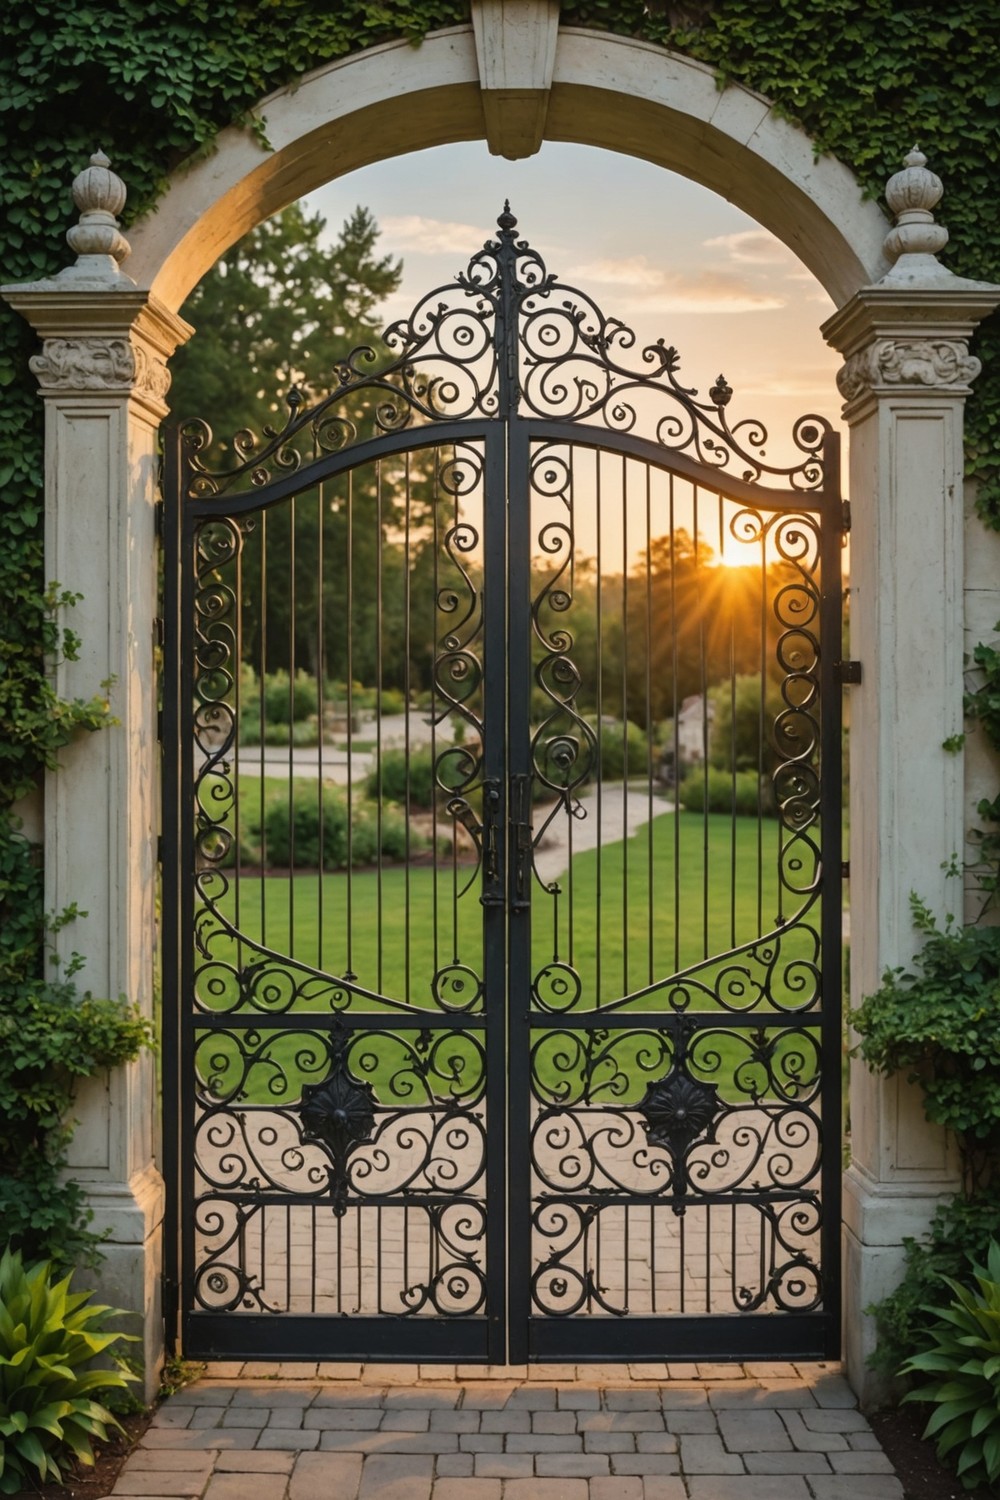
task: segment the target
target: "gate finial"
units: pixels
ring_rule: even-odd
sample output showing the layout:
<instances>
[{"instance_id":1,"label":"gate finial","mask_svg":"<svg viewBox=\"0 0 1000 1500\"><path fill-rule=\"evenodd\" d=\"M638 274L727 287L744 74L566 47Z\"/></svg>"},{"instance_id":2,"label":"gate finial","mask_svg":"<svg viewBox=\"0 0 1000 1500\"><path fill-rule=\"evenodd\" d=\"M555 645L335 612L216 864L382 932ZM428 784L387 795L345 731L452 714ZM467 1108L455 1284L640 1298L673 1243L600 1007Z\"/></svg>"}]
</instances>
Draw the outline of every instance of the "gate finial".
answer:
<instances>
[{"instance_id":1,"label":"gate finial","mask_svg":"<svg viewBox=\"0 0 1000 1500\"><path fill-rule=\"evenodd\" d=\"M80 221L66 232L67 241L78 257L108 255L119 265L130 253L130 245L119 229L117 216L125 205L127 192L124 182L110 168L109 158L99 149L90 158L89 166L77 175L72 184L73 200L80 212Z\"/></svg>"},{"instance_id":2,"label":"gate finial","mask_svg":"<svg viewBox=\"0 0 1000 1500\"><path fill-rule=\"evenodd\" d=\"M918 255L936 257L949 241L948 230L935 222L933 210L943 195L943 184L938 176L926 168L926 156L915 146L905 158L903 169L892 176L886 186L886 199L896 218L895 226L886 237L884 244L887 255L893 262L905 255Z\"/></svg>"},{"instance_id":3,"label":"gate finial","mask_svg":"<svg viewBox=\"0 0 1000 1500\"><path fill-rule=\"evenodd\" d=\"M498 216L497 223L501 231L509 233L517 226L517 218L511 213L509 199L505 199L504 206L502 213Z\"/></svg>"}]
</instances>

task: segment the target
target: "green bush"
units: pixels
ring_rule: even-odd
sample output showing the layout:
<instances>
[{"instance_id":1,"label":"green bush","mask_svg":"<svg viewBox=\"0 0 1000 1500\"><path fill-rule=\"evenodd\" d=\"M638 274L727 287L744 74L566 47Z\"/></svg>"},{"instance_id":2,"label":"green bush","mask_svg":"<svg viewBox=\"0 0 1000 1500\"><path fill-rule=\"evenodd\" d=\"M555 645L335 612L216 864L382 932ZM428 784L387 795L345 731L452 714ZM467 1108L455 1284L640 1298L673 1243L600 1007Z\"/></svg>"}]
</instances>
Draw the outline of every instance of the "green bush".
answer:
<instances>
[{"instance_id":1,"label":"green bush","mask_svg":"<svg viewBox=\"0 0 1000 1500\"><path fill-rule=\"evenodd\" d=\"M406 708L406 697L400 689L388 687L382 689L380 704L382 715L393 715L405 713Z\"/></svg>"},{"instance_id":2,"label":"green bush","mask_svg":"<svg viewBox=\"0 0 1000 1500\"><path fill-rule=\"evenodd\" d=\"M765 680L763 712L761 705L761 683L759 675L737 675L732 682L721 683L709 690L708 697L715 711L711 723L709 760L716 769L730 771L734 764L737 771L759 770L770 774L779 759L774 744L774 723L786 705L779 690L770 680Z\"/></svg>"},{"instance_id":3,"label":"green bush","mask_svg":"<svg viewBox=\"0 0 1000 1500\"><path fill-rule=\"evenodd\" d=\"M605 718L601 720L598 736L598 764L591 779L599 778L603 781L619 781L627 777L642 777L648 775L650 760L649 744L645 730L630 721L616 721ZM597 720L589 720L590 728L598 732ZM654 751L653 762L655 768L656 756Z\"/></svg>"},{"instance_id":4,"label":"green bush","mask_svg":"<svg viewBox=\"0 0 1000 1500\"><path fill-rule=\"evenodd\" d=\"M86 1227L85 1194L78 1184L64 1179L60 1171L73 1129L71 1114L77 1081L134 1058L152 1043L152 1025L124 1001L77 994L71 982L18 977L15 965L0 962L5 1004L0 1010L0 1232L3 1242L33 1259L44 1257L66 1267L75 1259L96 1262L96 1238Z\"/></svg>"},{"instance_id":5,"label":"green bush","mask_svg":"<svg viewBox=\"0 0 1000 1500\"><path fill-rule=\"evenodd\" d=\"M735 814L739 816L756 816L760 806L766 814L769 805L760 788L760 779L756 771L741 771L734 774L709 766L707 773L703 767L690 770L680 786L680 801L686 810L696 812L706 811L714 813Z\"/></svg>"},{"instance_id":6,"label":"green bush","mask_svg":"<svg viewBox=\"0 0 1000 1500\"><path fill-rule=\"evenodd\" d=\"M56 1283L48 1261L25 1270L20 1255L7 1252L0 1259L0 1494L17 1494L34 1482L62 1481L61 1465L73 1458L86 1465L93 1464L92 1441L107 1439L107 1427L119 1425L107 1408L91 1399L91 1392L125 1388L132 1377L119 1368L91 1370L81 1368L123 1340L135 1341L132 1335L103 1330L103 1320L118 1311L101 1305L86 1306L92 1293L69 1293L72 1273Z\"/></svg>"},{"instance_id":7,"label":"green bush","mask_svg":"<svg viewBox=\"0 0 1000 1500\"><path fill-rule=\"evenodd\" d=\"M1000 926L938 927L929 910L916 896L911 896L915 925L924 935L924 945L914 958L912 971L887 970L880 988L849 1017L861 1037L860 1054L871 1068L885 1075L902 1071L922 1088L927 1119L957 1132L970 1192L988 1181L1000 1132L1000 1054L996 1045L1000 1029Z\"/></svg>"},{"instance_id":8,"label":"green bush","mask_svg":"<svg viewBox=\"0 0 1000 1500\"><path fill-rule=\"evenodd\" d=\"M1000 1190L994 1189L969 1198L959 1195L938 1205L926 1236L921 1242L909 1237L904 1241L905 1267L901 1282L889 1296L866 1310L875 1318L877 1345L869 1360L870 1367L887 1375L896 1375L904 1360L930 1347L930 1328L935 1316L929 1309L943 1297L948 1279L968 1282L972 1264L985 1261L990 1243L1000 1223Z\"/></svg>"},{"instance_id":9,"label":"green bush","mask_svg":"<svg viewBox=\"0 0 1000 1500\"><path fill-rule=\"evenodd\" d=\"M954 1299L949 1306L936 1309L938 1320L930 1330L931 1348L910 1357L899 1370L902 1375L931 1376L903 1399L937 1406L922 1435L936 1438L938 1457L954 1463L966 1489L1000 1480L1000 1245L993 1239L988 1249L987 1268L974 1267L976 1290L945 1277Z\"/></svg>"},{"instance_id":10,"label":"green bush","mask_svg":"<svg viewBox=\"0 0 1000 1500\"><path fill-rule=\"evenodd\" d=\"M302 721L316 715L318 708L318 692L315 678L300 670L296 673L293 692L289 673L282 668L265 676L263 686L265 723L268 725Z\"/></svg>"},{"instance_id":11,"label":"green bush","mask_svg":"<svg viewBox=\"0 0 1000 1500\"><path fill-rule=\"evenodd\" d=\"M405 805L418 808L431 808L437 788L434 771L434 755L430 749L412 750L408 756L404 749L383 751L380 763L369 772L365 784L367 795L376 800L380 797Z\"/></svg>"},{"instance_id":12,"label":"green bush","mask_svg":"<svg viewBox=\"0 0 1000 1500\"><path fill-rule=\"evenodd\" d=\"M306 748L316 747L319 740L319 731L315 719L311 718L306 720L297 720L290 725L286 722L282 723L266 723L265 728L265 745L287 749L290 741L292 746ZM259 727L258 725L256 743L259 743Z\"/></svg>"},{"instance_id":13,"label":"green bush","mask_svg":"<svg viewBox=\"0 0 1000 1500\"><path fill-rule=\"evenodd\" d=\"M317 869L321 865L327 871L347 869L349 860L354 867L376 863L381 848L382 858L393 861L406 858L407 820L400 808L383 802L380 821L377 807L368 801L354 803L350 845L348 839L349 816L346 794L340 788L324 785L322 795L322 820L316 786L297 782L291 804L284 798L272 804L265 814L264 827L268 865L272 867L289 867L293 859L296 869ZM260 846L254 847L251 834L243 845L242 856L248 863L260 862ZM427 841L411 831L410 852L417 853L427 847Z\"/></svg>"}]
</instances>

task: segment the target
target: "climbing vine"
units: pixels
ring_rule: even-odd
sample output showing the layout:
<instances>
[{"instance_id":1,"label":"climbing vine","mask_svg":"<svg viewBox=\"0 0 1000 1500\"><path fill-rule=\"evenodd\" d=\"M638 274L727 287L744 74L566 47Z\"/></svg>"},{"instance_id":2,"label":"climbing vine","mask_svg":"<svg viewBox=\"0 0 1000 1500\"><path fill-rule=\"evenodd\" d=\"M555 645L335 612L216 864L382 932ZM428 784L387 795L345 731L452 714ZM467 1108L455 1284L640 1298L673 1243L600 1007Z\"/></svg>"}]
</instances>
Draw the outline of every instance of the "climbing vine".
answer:
<instances>
[{"instance_id":1,"label":"climbing vine","mask_svg":"<svg viewBox=\"0 0 1000 1500\"><path fill-rule=\"evenodd\" d=\"M265 142L266 126L253 107L269 92L316 66L395 37L417 42L429 29L467 21L468 0L344 0L324 8L306 0L121 0L109 7L78 0L8 0L0 15L0 262L4 281L24 282L56 273L68 260L63 232L73 217L68 185L98 144L129 186L128 219L150 210L179 162L209 150L220 128L242 122ZM639 0L564 0L563 24L602 28L664 44L713 66L721 79L759 91L808 132L817 148L844 160L873 197L913 143L921 144L948 187L942 215L954 238L944 258L959 273L1000 282L1000 246L992 229L1000 97L995 65L1000 17L992 0L956 0L944 9L933 0L867 0ZM0 315L0 736L0 1018L6 1026L36 1004L52 1019L82 1012L72 977L46 978L46 932L35 852L20 832L14 809L73 734L101 726L110 711L96 683L91 702L63 703L52 688L45 660L77 646L64 618L73 599L44 579L40 529L42 501L42 410L26 363L36 340L22 320L4 308ZM1000 320L994 319L980 332L978 351L986 366L968 410L968 466L979 482L978 510L986 524L1000 530ZM13 1223L8 1207L16 1197L27 1243L43 1248L59 1235L50 1224L31 1224L54 1193L63 1142L48 1102L34 1116L49 1145L39 1179L28 1183L12 1144L0 1138L0 1222ZM66 1064L78 1046L71 1029L55 1027L56 1043L38 1047L9 1086L29 1100L33 1068L51 1064L51 1045ZM109 1036L106 1056L128 1055L140 1042L134 1016L120 1011L121 1047ZM63 1190L67 1218L78 1217L81 1203Z\"/></svg>"}]
</instances>

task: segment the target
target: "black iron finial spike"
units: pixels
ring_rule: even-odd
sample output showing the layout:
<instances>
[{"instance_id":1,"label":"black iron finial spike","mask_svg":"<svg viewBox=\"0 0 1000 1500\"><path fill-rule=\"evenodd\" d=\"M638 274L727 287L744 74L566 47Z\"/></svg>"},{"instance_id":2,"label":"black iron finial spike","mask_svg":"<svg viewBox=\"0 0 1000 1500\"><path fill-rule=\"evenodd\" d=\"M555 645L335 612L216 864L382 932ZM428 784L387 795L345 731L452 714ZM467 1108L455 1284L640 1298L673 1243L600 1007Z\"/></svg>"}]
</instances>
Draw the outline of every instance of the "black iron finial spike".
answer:
<instances>
[{"instance_id":1,"label":"black iron finial spike","mask_svg":"<svg viewBox=\"0 0 1000 1500\"><path fill-rule=\"evenodd\" d=\"M505 199L503 212L498 216L497 223L499 228L503 231L508 232L513 230L517 224L517 219L510 211L509 199Z\"/></svg>"}]
</instances>

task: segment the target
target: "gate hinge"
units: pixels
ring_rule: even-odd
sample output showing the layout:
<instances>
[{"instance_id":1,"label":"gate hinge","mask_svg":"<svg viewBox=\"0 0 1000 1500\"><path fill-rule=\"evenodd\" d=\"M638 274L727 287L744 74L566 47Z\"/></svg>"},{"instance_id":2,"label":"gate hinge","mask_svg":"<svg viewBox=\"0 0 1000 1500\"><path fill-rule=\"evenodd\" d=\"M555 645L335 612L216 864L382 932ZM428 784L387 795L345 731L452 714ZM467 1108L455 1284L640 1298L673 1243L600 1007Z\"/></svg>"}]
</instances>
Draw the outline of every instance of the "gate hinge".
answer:
<instances>
[{"instance_id":1,"label":"gate hinge","mask_svg":"<svg viewBox=\"0 0 1000 1500\"><path fill-rule=\"evenodd\" d=\"M834 668L835 680L842 685L856 685L862 683L862 663L858 660L843 660L836 662Z\"/></svg>"},{"instance_id":2,"label":"gate hinge","mask_svg":"<svg viewBox=\"0 0 1000 1500\"><path fill-rule=\"evenodd\" d=\"M165 625L162 616L155 616L153 619L153 630L154 646L162 649L165 641Z\"/></svg>"},{"instance_id":3,"label":"gate hinge","mask_svg":"<svg viewBox=\"0 0 1000 1500\"><path fill-rule=\"evenodd\" d=\"M850 878L850 861L843 861L841 864L841 878L846 880Z\"/></svg>"},{"instance_id":4,"label":"gate hinge","mask_svg":"<svg viewBox=\"0 0 1000 1500\"><path fill-rule=\"evenodd\" d=\"M158 709L156 715L156 738L158 743L163 744L163 709Z\"/></svg>"},{"instance_id":5,"label":"gate hinge","mask_svg":"<svg viewBox=\"0 0 1000 1500\"><path fill-rule=\"evenodd\" d=\"M164 861L164 843L162 833L156 837L156 860L157 864L162 865Z\"/></svg>"},{"instance_id":6,"label":"gate hinge","mask_svg":"<svg viewBox=\"0 0 1000 1500\"><path fill-rule=\"evenodd\" d=\"M851 511L851 504L849 500L842 501L842 509L841 528L844 533L850 533L852 522Z\"/></svg>"},{"instance_id":7,"label":"gate hinge","mask_svg":"<svg viewBox=\"0 0 1000 1500\"><path fill-rule=\"evenodd\" d=\"M158 498L154 503L154 530L157 540L162 541L164 534L164 501Z\"/></svg>"}]
</instances>

